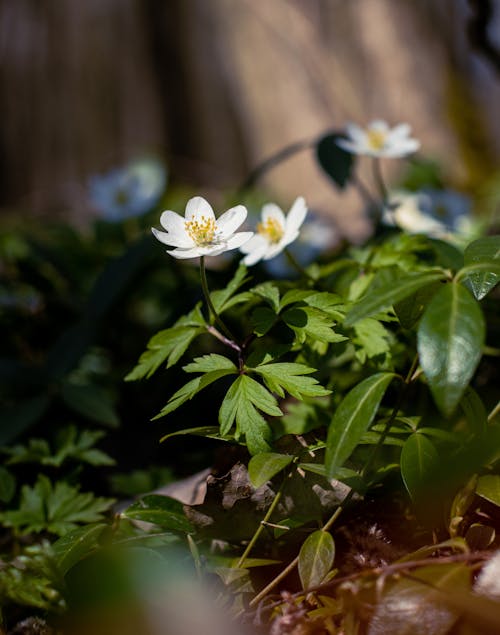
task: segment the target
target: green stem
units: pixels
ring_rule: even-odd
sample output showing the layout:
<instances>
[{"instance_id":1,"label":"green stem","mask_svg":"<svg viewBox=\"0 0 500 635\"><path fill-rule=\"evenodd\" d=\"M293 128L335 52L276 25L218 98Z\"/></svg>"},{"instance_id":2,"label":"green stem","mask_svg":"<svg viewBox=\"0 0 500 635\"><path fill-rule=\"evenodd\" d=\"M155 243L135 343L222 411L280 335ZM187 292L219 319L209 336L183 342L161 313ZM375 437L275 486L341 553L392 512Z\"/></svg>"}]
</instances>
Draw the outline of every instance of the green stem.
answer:
<instances>
[{"instance_id":1,"label":"green stem","mask_svg":"<svg viewBox=\"0 0 500 635\"><path fill-rule=\"evenodd\" d=\"M301 276L313 281L316 282L312 276L304 269L296 259L288 248L284 248L284 252L288 260L291 265Z\"/></svg>"},{"instance_id":2,"label":"green stem","mask_svg":"<svg viewBox=\"0 0 500 635\"><path fill-rule=\"evenodd\" d=\"M204 259L204 256L200 256L200 275L203 293L208 307L213 316L216 323L222 331L226 337L234 343L236 342L236 340L229 329L226 326L218 314L211 300L207 282Z\"/></svg>"},{"instance_id":3,"label":"green stem","mask_svg":"<svg viewBox=\"0 0 500 635\"><path fill-rule=\"evenodd\" d=\"M380 160L374 156L372 164L374 178L384 203L386 203L388 199L388 190L385 184L381 169Z\"/></svg>"},{"instance_id":4,"label":"green stem","mask_svg":"<svg viewBox=\"0 0 500 635\"><path fill-rule=\"evenodd\" d=\"M500 400L493 409L492 409L487 418L488 422L491 422L500 412Z\"/></svg>"}]
</instances>

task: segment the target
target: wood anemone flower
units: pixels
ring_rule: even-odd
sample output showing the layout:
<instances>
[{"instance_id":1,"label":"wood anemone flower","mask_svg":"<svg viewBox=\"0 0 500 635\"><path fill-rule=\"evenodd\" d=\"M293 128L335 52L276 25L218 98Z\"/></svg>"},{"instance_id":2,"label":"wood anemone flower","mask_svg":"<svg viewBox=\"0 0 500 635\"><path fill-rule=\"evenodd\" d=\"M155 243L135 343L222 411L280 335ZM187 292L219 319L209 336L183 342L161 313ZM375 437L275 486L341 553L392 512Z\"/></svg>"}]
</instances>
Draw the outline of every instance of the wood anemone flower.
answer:
<instances>
[{"instance_id":1,"label":"wood anemone flower","mask_svg":"<svg viewBox=\"0 0 500 635\"><path fill-rule=\"evenodd\" d=\"M346 124L346 139L340 138L336 140L337 145L348 152L360 155L366 155L378 158L400 158L413 153L420 148L420 142L410 136L411 128L406 122L391 128L384 120L373 120L365 129L353 123Z\"/></svg>"}]
</instances>

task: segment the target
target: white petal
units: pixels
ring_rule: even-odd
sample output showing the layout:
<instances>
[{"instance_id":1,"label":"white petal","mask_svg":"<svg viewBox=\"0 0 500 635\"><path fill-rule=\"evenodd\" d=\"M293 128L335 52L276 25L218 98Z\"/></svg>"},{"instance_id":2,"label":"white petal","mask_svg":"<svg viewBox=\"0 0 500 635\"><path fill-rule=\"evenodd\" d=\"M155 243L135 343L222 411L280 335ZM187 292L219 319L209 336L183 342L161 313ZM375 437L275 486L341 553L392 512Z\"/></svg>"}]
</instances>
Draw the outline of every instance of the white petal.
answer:
<instances>
[{"instance_id":1,"label":"white petal","mask_svg":"<svg viewBox=\"0 0 500 635\"><path fill-rule=\"evenodd\" d=\"M273 203L268 203L263 206L261 216L264 223L269 219L272 219L276 221L284 228L286 223L285 216L283 212L280 207Z\"/></svg>"},{"instance_id":2,"label":"white petal","mask_svg":"<svg viewBox=\"0 0 500 635\"><path fill-rule=\"evenodd\" d=\"M268 260L273 258L279 254L281 252L282 252L288 243L283 239L279 242L279 243L271 245L270 246L265 255L263 258L264 260Z\"/></svg>"},{"instance_id":3,"label":"white petal","mask_svg":"<svg viewBox=\"0 0 500 635\"><path fill-rule=\"evenodd\" d=\"M204 198L197 196L190 199L186 205L185 218L188 220L194 219L198 219L203 216L208 219L216 219L212 208L208 202Z\"/></svg>"},{"instance_id":4,"label":"white petal","mask_svg":"<svg viewBox=\"0 0 500 635\"><path fill-rule=\"evenodd\" d=\"M382 120L372 120L367 127L368 130L371 130L383 133L388 133L389 131L389 127L386 121Z\"/></svg>"},{"instance_id":5,"label":"white petal","mask_svg":"<svg viewBox=\"0 0 500 635\"><path fill-rule=\"evenodd\" d=\"M246 255L244 259L243 258L243 263L248 266L251 266L255 264L265 256L268 246L266 242L263 242L256 248Z\"/></svg>"},{"instance_id":6,"label":"white petal","mask_svg":"<svg viewBox=\"0 0 500 635\"><path fill-rule=\"evenodd\" d=\"M391 146L390 146L383 150L380 156L384 156L390 158L397 158L405 156L412 153L416 151L420 148L420 141L413 139L409 139L407 140L398 142Z\"/></svg>"},{"instance_id":7,"label":"white petal","mask_svg":"<svg viewBox=\"0 0 500 635\"><path fill-rule=\"evenodd\" d=\"M246 207L242 205L239 205L228 210L217 219L217 226L220 232L220 234L223 238L227 238L236 231L245 220L247 216L247 211Z\"/></svg>"},{"instance_id":8,"label":"white petal","mask_svg":"<svg viewBox=\"0 0 500 635\"><path fill-rule=\"evenodd\" d=\"M303 223L305 219L308 210L305 201L304 197L298 197L294 202L287 216L286 221L286 228L285 235L289 232L294 232L298 230Z\"/></svg>"},{"instance_id":9,"label":"white petal","mask_svg":"<svg viewBox=\"0 0 500 635\"><path fill-rule=\"evenodd\" d=\"M184 248L190 248L194 246L194 242L188 237L184 238L177 235L165 232L160 231L155 228L151 228L151 230L156 239L165 244L169 246Z\"/></svg>"},{"instance_id":10,"label":"white petal","mask_svg":"<svg viewBox=\"0 0 500 635\"><path fill-rule=\"evenodd\" d=\"M201 250L198 246L190 249L184 249L180 248L168 251L166 252L176 258L180 259L193 258L198 257L202 255Z\"/></svg>"},{"instance_id":11,"label":"white petal","mask_svg":"<svg viewBox=\"0 0 500 635\"><path fill-rule=\"evenodd\" d=\"M406 123L404 123L397 125L391 129L387 135L387 142L390 143L394 141L398 141L406 138L410 135L411 129L410 125Z\"/></svg>"},{"instance_id":12,"label":"white petal","mask_svg":"<svg viewBox=\"0 0 500 635\"><path fill-rule=\"evenodd\" d=\"M366 137L366 132L361 127L356 124L352 123L348 123L346 126L346 132L350 139L355 142L359 142L363 141Z\"/></svg>"},{"instance_id":13,"label":"white petal","mask_svg":"<svg viewBox=\"0 0 500 635\"><path fill-rule=\"evenodd\" d=\"M353 142L346 139L338 139L334 142L344 150L353 154L359 154L364 152L364 142L362 147L360 141Z\"/></svg>"},{"instance_id":14,"label":"white petal","mask_svg":"<svg viewBox=\"0 0 500 635\"><path fill-rule=\"evenodd\" d=\"M230 250L244 246L253 236L253 232L239 232L234 234L227 239L226 244L227 245L226 250Z\"/></svg>"},{"instance_id":15,"label":"white petal","mask_svg":"<svg viewBox=\"0 0 500 635\"><path fill-rule=\"evenodd\" d=\"M297 230L292 230L285 232L285 233L282 239L278 244L279 245L281 249L283 249L297 239L299 235L299 231Z\"/></svg>"},{"instance_id":16,"label":"white petal","mask_svg":"<svg viewBox=\"0 0 500 635\"><path fill-rule=\"evenodd\" d=\"M251 238L240 247L241 253L250 253L257 249L259 249L262 247L267 248L268 244L268 240L264 236L260 234L254 234Z\"/></svg>"},{"instance_id":17,"label":"white petal","mask_svg":"<svg viewBox=\"0 0 500 635\"><path fill-rule=\"evenodd\" d=\"M188 234L186 230L184 218L175 212L167 210L162 213L160 218L160 222L163 227L168 233L170 242L166 243L175 246L189 248L195 244Z\"/></svg>"}]
</instances>

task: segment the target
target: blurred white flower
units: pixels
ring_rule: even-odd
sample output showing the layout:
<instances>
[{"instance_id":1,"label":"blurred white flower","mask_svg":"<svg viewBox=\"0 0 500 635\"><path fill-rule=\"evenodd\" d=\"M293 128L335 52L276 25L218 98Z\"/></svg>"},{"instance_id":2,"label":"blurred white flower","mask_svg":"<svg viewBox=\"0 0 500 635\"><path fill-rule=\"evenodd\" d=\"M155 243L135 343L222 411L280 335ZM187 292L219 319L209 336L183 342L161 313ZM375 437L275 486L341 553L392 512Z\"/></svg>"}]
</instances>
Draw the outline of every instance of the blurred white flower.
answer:
<instances>
[{"instance_id":1,"label":"blurred white flower","mask_svg":"<svg viewBox=\"0 0 500 635\"><path fill-rule=\"evenodd\" d=\"M251 266L262 260L268 260L275 257L299 236L299 230L307 215L307 208L304 198L297 197L286 217L283 211L276 205L270 202L262 207L261 221L257 226L257 231L251 239L239 249L246 255L243 260L244 264Z\"/></svg>"},{"instance_id":2,"label":"blurred white flower","mask_svg":"<svg viewBox=\"0 0 500 635\"><path fill-rule=\"evenodd\" d=\"M235 232L246 219L247 211L243 204L230 209L216 219L212 207L204 198L197 196L189 200L187 204L184 218L175 212L167 210L162 213L160 220L165 232L152 228L153 234L161 243L177 248L166 252L177 258L183 259L204 256L216 256L233 249L240 247L253 236L253 232Z\"/></svg>"},{"instance_id":3,"label":"blurred white flower","mask_svg":"<svg viewBox=\"0 0 500 635\"><path fill-rule=\"evenodd\" d=\"M402 191L390 193L388 206L384 209L383 222L387 225L397 226L409 233L420 233L437 238L448 238L456 236L473 234L474 229L470 211L471 205L469 199L460 193L449 190L434 190L430 189L415 193Z\"/></svg>"},{"instance_id":4,"label":"blurred white flower","mask_svg":"<svg viewBox=\"0 0 500 635\"><path fill-rule=\"evenodd\" d=\"M353 123L349 123L346 127L347 139L340 138L335 141L341 148L353 154L366 155L381 158L399 158L410 154L418 150L421 142L410 137L411 127L405 123L400 124L392 128L383 120L374 120L365 129Z\"/></svg>"},{"instance_id":5,"label":"blurred white flower","mask_svg":"<svg viewBox=\"0 0 500 635\"><path fill-rule=\"evenodd\" d=\"M166 183L166 170L162 163L153 159L142 159L131 162L124 167L114 169L105 174L92 176L89 180L89 196L92 206L107 220L115 222L141 215L153 209L158 202L165 189Z\"/></svg>"}]
</instances>

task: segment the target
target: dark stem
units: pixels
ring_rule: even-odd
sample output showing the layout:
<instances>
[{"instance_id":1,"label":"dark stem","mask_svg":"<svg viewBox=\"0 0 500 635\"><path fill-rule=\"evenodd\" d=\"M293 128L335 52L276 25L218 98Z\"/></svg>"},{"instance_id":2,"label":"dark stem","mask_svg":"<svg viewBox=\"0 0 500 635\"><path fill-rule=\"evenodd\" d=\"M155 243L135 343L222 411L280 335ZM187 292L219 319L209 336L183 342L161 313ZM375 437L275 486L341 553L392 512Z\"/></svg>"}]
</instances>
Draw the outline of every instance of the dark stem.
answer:
<instances>
[{"instance_id":1,"label":"dark stem","mask_svg":"<svg viewBox=\"0 0 500 635\"><path fill-rule=\"evenodd\" d=\"M209 311L213 316L216 323L224 334L231 342L231 344L238 346L236 350L240 350L240 347L236 344L236 340L230 331L219 316L211 300L206 277L205 265L204 260L204 256L200 256L200 275L202 288Z\"/></svg>"},{"instance_id":2,"label":"dark stem","mask_svg":"<svg viewBox=\"0 0 500 635\"><path fill-rule=\"evenodd\" d=\"M374 179L378 188L384 203L388 202L388 191L383 178L380 161L378 157L374 157L372 163L373 173Z\"/></svg>"}]
</instances>

